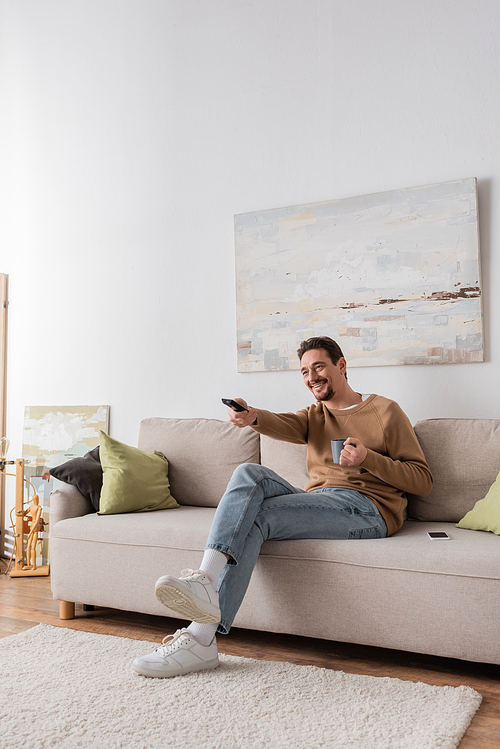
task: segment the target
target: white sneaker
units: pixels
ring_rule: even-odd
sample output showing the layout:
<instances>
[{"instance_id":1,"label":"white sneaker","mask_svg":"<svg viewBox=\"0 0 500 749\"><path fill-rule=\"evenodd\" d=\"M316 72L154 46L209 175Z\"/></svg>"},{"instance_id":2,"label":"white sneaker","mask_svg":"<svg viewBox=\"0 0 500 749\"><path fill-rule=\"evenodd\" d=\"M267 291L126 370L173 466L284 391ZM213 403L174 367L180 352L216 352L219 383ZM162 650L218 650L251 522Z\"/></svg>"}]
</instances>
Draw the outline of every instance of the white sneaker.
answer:
<instances>
[{"instance_id":1,"label":"white sneaker","mask_svg":"<svg viewBox=\"0 0 500 749\"><path fill-rule=\"evenodd\" d=\"M136 658L133 664L133 669L140 674L152 677L172 677L206 669L214 669L219 665L217 645L215 636L208 646L201 645L191 634L187 629L179 629L174 634L164 637L161 645L150 654Z\"/></svg>"},{"instance_id":2,"label":"white sneaker","mask_svg":"<svg viewBox=\"0 0 500 749\"><path fill-rule=\"evenodd\" d=\"M159 578L155 587L155 594L159 601L168 608L186 618L198 623L219 623L221 618L218 593L214 589L212 581L208 575L200 570L187 569L182 571L180 579L167 575Z\"/></svg>"}]
</instances>

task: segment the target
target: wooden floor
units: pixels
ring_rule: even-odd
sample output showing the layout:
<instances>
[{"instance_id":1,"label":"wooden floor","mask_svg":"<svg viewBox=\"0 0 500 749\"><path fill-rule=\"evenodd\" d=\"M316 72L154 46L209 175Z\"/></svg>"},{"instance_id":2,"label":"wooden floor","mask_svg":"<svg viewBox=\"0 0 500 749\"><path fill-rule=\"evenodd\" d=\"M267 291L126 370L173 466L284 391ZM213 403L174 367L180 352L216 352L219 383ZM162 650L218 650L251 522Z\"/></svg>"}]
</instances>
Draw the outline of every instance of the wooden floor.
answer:
<instances>
[{"instance_id":1,"label":"wooden floor","mask_svg":"<svg viewBox=\"0 0 500 749\"><path fill-rule=\"evenodd\" d=\"M500 666L487 665L384 649L285 635L271 634L233 628L228 636L218 638L219 651L228 654L267 660L282 661L335 669L350 673L390 677L442 686L446 685L457 686L464 684L472 687L483 696L483 701L460 745L460 749L500 749ZM12 635L43 623L75 629L156 642L160 642L163 636L184 625L179 620L102 608L85 613L82 605L77 605L75 620L61 621L58 615L58 602L52 599L49 578L11 578L0 573L0 638ZM138 654L144 650L138 645ZM6 563L2 561L2 573Z\"/></svg>"}]
</instances>

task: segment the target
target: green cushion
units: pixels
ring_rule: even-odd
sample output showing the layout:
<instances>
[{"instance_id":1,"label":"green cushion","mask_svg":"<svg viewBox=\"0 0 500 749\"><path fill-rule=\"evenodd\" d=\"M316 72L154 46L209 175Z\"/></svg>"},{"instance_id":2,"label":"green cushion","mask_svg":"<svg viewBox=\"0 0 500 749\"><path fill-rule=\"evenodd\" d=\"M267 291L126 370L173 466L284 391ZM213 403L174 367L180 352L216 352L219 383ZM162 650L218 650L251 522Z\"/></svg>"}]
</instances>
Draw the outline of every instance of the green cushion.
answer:
<instances>
[{"instance_id":1,"label":"green cushion","mask_svg":"<svg viewBox=\"0 0 500 749\"><path fill-rule=\"evenodd\" d=\"M100 454L103 473L103 485L101 490L99 515L147 511L174 508L179 506L170 493L170 486L168 478L168 461L160 452L148 453L120 442L100 431Z\"/></svg>"},{"instance_id":2,"label":"green cushion","mask_svg":"<svg viewBox=\"0 0 500 749\"><path fill-rule=\"evenodd\" d=\"M490 531L500 536L500 471L495 481L484 498L475 503L474 508L467 513L457 525L457 527L476 530Z\"/></svg>"}]
</instances>

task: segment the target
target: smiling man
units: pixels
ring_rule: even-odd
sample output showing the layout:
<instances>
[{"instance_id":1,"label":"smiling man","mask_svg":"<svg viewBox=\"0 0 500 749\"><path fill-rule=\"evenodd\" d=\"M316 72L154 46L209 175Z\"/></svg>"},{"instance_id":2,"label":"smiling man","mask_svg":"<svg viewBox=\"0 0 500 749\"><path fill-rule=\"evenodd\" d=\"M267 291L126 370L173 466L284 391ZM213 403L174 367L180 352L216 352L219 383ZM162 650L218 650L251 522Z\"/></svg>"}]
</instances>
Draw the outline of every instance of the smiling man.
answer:
<instances>
[{"instance_id":1,"label":"smiling man","mask_svg":"<svg viewBox=\"0 0 500 749\"><path fill-rule=\"evenodd\" d=\"M315 403L295 413L276 413L251 407L243 399L236 399L246 409L241 412L229 411L230 421L239 428L249 427L274 439L307 445L307 468L310 479L305 489L295 487L273 471L259 464L243 464L236 469L216 511L201 564L197 570L185 570L179 579L166 574L156 582L156 596L169 609L193 621L188 627L164 638L163 644L152 653L135 659L134 670L147 676L168 677L218 666L216 632L227 634L245 594L263 542L267 540L309 539L353 540L385 538L396 532L402 525L407 492L426 496L432 488L432 476L410 422L397 403L382 396L356 393L348 384L345 359L339 345L328 336L304 340L298 351L304 383L317 399ZM333 461L332 440L343 440L343 446L338 463Z\"/></svg>"}]
</instances>

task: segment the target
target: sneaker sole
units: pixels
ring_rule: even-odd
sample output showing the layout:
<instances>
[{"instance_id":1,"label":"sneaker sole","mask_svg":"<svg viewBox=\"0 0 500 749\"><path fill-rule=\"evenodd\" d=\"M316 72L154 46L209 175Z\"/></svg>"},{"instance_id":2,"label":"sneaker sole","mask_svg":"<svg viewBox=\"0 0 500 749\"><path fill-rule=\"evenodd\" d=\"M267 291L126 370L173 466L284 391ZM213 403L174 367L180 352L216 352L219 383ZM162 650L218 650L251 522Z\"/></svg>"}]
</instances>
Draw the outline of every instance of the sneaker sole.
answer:
<instances>
[{"instance_id":1,"label":"sneaker sole","mask_svg":"<svg viewBox=\"0 0 500 749\"><path fill-rule=\"evenodd\" d=\"M220 611L219 607L194 597L189 596L186 592L175 587L172 583L162 582L158 582L155 587L155 593L158 600L166 607L185 618L189 619L194 622L204 624L214 624L220 622Z\"/></svg>"},{"instance_id":2,"label":"sneaker sole","mask_svg":"<svg viewBox=\"0 0 500 749\"><path fill-rule=\"evenodd\" d=\"M163 678L172 678L181 675L185 675L189 673L204 670L217 668L219 665L219 661L218 657L210 661L205 662L195 666L187 666L173 670L169 673L163 673L159 670L151 669L146 666L143 666L138 663L134 662L132 668L139 674L150 677Z\"/></svg>"}]
</instances>

